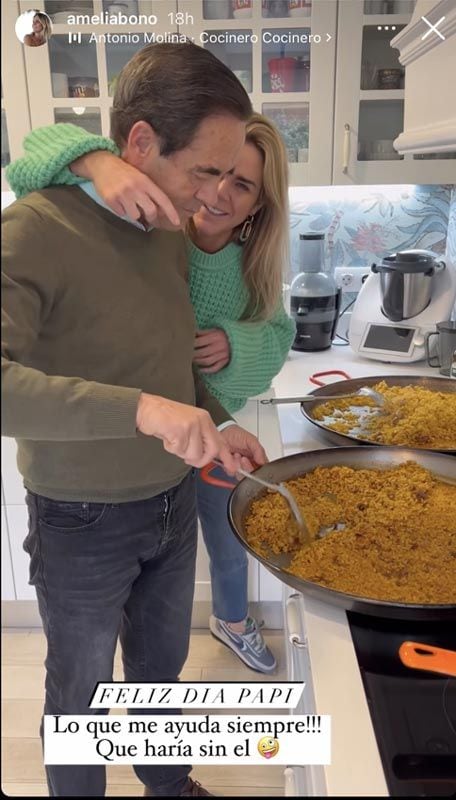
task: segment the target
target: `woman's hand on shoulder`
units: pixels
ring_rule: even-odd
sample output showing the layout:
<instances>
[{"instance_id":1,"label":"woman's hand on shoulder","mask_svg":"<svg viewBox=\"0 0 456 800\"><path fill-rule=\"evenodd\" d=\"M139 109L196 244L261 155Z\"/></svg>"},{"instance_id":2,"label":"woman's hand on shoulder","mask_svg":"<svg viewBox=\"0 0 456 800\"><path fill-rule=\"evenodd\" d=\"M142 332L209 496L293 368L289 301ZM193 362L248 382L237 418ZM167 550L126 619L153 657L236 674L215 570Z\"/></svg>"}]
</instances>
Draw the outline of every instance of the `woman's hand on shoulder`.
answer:
<instances>
[{"instance_id":1,"label":"woman's hand on shoulder","mask_svg":"<svg viewBox=\"0 0 456 800\"><path fill-rule=\"evenodd\" d=\"M201 373L215 373L226 367L230 360L231 356L229 340L225 332L221 329L215 328L216 329L199 330L196 335L193 361L199 368Z\"/></svg>"},{"instance_id":2,"label":"woman's hand on shoulder","mask_svg":"<svg viewBox=\"0 0 456 800\"><path fill-rule=\"evenodd\" d=\"M143 221L152 226L156 223L157 218L164 215L175 228L180 228L181 224L178 213L165 193L146 175L119 157L107 151L98 150L84 155L72 163L71 169L75 174L92 180L98 193L103 200L116 214Z\"/></svg>"}]
</instances>

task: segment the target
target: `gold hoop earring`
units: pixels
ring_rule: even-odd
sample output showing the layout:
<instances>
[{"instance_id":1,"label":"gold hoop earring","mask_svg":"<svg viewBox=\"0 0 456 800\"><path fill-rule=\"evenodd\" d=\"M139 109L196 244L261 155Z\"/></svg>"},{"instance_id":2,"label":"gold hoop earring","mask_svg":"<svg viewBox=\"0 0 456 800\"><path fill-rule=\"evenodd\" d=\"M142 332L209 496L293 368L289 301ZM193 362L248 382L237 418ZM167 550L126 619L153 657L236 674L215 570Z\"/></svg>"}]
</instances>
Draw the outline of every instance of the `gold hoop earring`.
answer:
<instances>
[{"instance_id":1,"label":"gold hoop earring","mask_svg":"<svg viewBox=\"0 0 456 800\"><path fill-rule=\"evenodd\" d=\"M240 232L239 239L240 242L245 243L249 238L252 232L254 225L254 215L250 214L244 222Z\"/></svg>"}]
</instances>

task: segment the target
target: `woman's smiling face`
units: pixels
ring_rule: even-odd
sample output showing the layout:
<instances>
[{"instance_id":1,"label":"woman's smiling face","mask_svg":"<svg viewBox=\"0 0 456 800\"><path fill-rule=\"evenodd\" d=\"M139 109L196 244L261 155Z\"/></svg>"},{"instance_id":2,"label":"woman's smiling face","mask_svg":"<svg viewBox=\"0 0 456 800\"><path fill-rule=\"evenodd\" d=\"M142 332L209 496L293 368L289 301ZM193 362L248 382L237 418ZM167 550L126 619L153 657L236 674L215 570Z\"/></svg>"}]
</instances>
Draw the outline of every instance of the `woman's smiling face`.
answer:
<instances>
[{"instance_id":1,"label":"woman's smiling face","mask_svg":"<svg viewBox=\"0 0 456 800\"><path fill-rule=\"evenodd\" d=\"M193 217L193 222L196 228L198 238L221 240L220 248L230 240L233 229L242 224L249 215L256 213L259 207L258 202L262 187L263 175L263 158L261 153L253 143L246 142L243 147L232 172L224 176L219 183L216 206L203 205Z\"/></svg>"},{"instance_id":2,"label":"woman's smiling face","mask_svg":"<svg viewBox=\"0 0 456 800\"><path fill-rule=\"evenodd\" d=\"M43 26L38 16L33 17L33 25L32 23L33 31L33 32L38 34L42 33L43 29Z\"/></svg>"}]
</instances>

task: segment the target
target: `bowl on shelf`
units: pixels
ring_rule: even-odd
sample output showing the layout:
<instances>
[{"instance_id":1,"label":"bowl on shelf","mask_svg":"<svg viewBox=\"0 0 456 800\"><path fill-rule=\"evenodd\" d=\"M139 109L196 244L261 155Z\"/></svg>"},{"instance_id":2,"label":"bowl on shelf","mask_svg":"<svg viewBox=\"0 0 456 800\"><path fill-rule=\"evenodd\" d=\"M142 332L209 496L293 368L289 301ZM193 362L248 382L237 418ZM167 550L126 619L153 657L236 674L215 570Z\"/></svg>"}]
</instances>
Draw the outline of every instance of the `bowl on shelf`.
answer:
<instances>
[{"instance_id":1,"label":"bowl on shelf","mask_svg":"<svg viewBox=\"0 0 456 800\"><path fill-rule=\"evenodd\" d=\"M378 88L385 90L394 90L403 88L403 84L404 70L400 68L388 68L384 69L379 69L377 74Z\"/></svg>"},{"instance_id":2,"label":"bowl on shelf","mask_svg":"<svg viewBox=\"0 0 456 800\"><path fill-rule=\"evenodd\" d=\"M99 97L99 89L98 78L94 77L68 76L68 87L69 97Z\"/></svg>"}]
</instances>

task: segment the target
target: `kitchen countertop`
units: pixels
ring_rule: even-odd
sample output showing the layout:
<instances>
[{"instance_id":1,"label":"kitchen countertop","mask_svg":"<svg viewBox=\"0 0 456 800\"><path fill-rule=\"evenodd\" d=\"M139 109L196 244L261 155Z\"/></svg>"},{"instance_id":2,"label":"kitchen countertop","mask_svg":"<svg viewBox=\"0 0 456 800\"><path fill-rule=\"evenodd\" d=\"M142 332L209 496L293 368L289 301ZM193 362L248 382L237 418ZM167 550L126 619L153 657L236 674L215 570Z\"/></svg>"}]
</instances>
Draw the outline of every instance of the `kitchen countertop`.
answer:
<instances>
[{"instance_id":1,"label":"kitchen countertop","mask_svg":"<svg viewBox=\"0 0 456 800\"><path fill-rule=\"evenodd\" d=\"M325 767L310 767L310 784L313 796L389 796L356 656L345 611L304 596L304 626L311 668L311 677L316 713L330 714L332 719L332 763ZM329 350L321 352L291 352L282 370L273 383L275 397L281 397L305 394L316 387L308 381L312 374L333 369L345 371L351 377L391 375L439 376L438 370L430 368L424 361L407 364L390 364L358 357L349 347L332 346ZM298 404L277 406L279 417L284 455L333 446L317 427L303 417ZM330 376L325 381L343 380L342 376ZM285 586L285 597L294 592Z\"/></svg>"}]
</instances>

